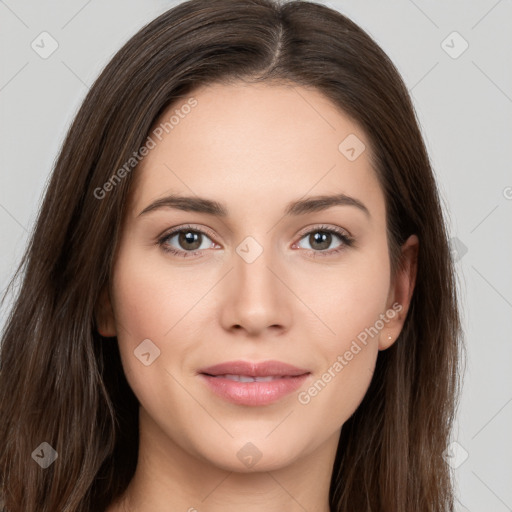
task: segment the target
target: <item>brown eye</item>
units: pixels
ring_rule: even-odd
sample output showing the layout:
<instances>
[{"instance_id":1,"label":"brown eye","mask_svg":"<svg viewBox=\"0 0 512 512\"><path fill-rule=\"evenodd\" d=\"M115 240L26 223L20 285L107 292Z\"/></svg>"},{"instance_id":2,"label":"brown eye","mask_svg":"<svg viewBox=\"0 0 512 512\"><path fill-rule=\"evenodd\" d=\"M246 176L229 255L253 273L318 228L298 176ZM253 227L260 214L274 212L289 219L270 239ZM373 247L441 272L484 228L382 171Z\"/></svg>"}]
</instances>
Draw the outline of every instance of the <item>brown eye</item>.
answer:
<instances>
[{"instance_id":1,"label":"brown eye","mask_svg":"<svg viewBox=\"0 0 512 512\"><path fill-rule=\"evenodd\" d=\"M166 235L159 240L159 244L164 251L185 257L194 254L195 252L210 248L214 245L212 241L202 230L183 227L181 229L177 229Z\"/></svg>"},{"instance_id":2,"label":"brown eye","mask_svg":"<svg viewBox=\"0 0 512 512\"><path fill-rule=\"evenodd\" d=\"M310 234L308 239L310 246L314 249L320 250L324 250L328 249L332 241L332 234L328 232L324 231L317 231Z\"/></svg>"},{"instance_id":3,"label":"brown eye","mask_svg":"<svg viewBox=\"0 0 512 512\"><path fill-rule=\"evenodd\" d=\"M327 256L334 255L343 250L354 245L354 240L346 231L336 227L320 226L303 234L300 240L294 247L302 248L307 250L315 256ZM339 240L337 244L332 246L336 239ZM304 246L304 240L306 241L309 246Z\"/></svg>"},{"instance_id":4,"label":"brown eye","mask_svg":"<svg viewBox=\"0 0 512 512\"><path fill-rule=\"evenodd\" d=\"M201 240L202 234L198 232L188 230L186 231L182 231L178 232L178 242L179 246L185 250L198 250L201 245Z\"/></svg>"}]
</instances>

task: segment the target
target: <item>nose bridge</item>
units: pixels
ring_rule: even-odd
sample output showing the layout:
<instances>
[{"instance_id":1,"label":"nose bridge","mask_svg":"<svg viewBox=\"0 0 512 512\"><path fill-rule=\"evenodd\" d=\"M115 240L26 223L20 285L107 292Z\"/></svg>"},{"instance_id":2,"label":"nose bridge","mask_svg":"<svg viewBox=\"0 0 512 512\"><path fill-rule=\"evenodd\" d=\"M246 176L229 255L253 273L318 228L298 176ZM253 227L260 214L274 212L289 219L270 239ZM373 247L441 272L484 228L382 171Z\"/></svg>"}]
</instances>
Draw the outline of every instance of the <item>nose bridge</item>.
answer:
<instances>
[{"instance_id":1,"label":"nose bridge","mask_svg":"<svg viewBox=\"0 0 512 512\"><path fill-rule=\"evenodd\" d=\"M266 302L276 295L276 288L275 278L269 268L272 268L274 257L270 241L270 237L266 237L264 241L260 242L254 236L247 236L236 248L236 254L238 256L234 259L236 286L238 293L243 294L238 300L243 300L245 296L256 300L260 299Z\"/></svg>"},{"instance_id":2,"label":"nose bridge","mask_svg":"<svg viewBox=\"0 0 512 512\"><path fill-rule=\"evenodd\" d=\"M287 323L287 302L282 292L283 285L276 276L274 267L279 267L276 261L276 255L271 246L271 237L267 236L263 244L252 236L247 236L236 248L233 263L234 269L228 300L224 310L229 315L225 319L229 324L241 326L251 331L255 331L276 325L282 325Z\"/></svg>"}]
</instances>

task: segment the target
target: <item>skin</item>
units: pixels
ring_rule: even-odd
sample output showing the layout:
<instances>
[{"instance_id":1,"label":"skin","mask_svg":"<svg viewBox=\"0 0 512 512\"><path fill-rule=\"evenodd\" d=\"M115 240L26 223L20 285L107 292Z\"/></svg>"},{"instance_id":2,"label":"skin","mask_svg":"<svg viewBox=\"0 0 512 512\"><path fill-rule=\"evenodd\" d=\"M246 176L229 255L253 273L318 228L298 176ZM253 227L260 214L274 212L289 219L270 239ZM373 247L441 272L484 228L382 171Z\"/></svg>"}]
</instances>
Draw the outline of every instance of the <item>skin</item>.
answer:
<instances>
[{"instance_id":1,"label":"skin","mask_svg":"<svg viewBox=\"0 0 512 512\"><path fill-rule=\"evenodd\" d=\"M123 497L109 511L293 511L327 512L331 473L341 427L359 405L369 387L379 350L385 350L396 340L402 328L414 288L418 240L414 234L402 247L403 267L393 280L390 275L384 196L370 163L370 143L361 128L316 90L286 85L214 85L198 88L193 95L198 104L152 149L137 168L128 210L119 244L110 288L104 290L99 301L98 320L103 336L117 336L126 377L141 405L139 458L136 473ZM297 391L270 405L253 407L232 404L213 393L197 375L198 369L229 360L280 360L311 371L306 383ZM376 323L396 302L403 307L337 374L308 404L300 404L297 393L308 389L348 350L358 334ZM139 216L150 203L171 193L206 197L226 204L227 218L163 207ZM354 206L335 206L323 211L286 217L283 210L288 202L306 197L344 192L367 206L370 216ZM188 224L215 235L201 235L201 250L185 258L166 253L156 241L172 228ZM342 228L354 238L356 245L325 257L314 253L333 251L344 243L334 234L324 250L307 232L321 225ZM350 162L337 146L350 134L355 134L367 147L357 159ZM160 349L160 356L145 367L133 352L144 339L149 339ZM264 250L251 264L238 255L235 249L250 235ZM250 469L236 455L250 441L261 453L261 459ZM188 247L174 235L166 244L185 253ZM161 117L168 119L177 104Z\"/></svg>"}]
</instances>

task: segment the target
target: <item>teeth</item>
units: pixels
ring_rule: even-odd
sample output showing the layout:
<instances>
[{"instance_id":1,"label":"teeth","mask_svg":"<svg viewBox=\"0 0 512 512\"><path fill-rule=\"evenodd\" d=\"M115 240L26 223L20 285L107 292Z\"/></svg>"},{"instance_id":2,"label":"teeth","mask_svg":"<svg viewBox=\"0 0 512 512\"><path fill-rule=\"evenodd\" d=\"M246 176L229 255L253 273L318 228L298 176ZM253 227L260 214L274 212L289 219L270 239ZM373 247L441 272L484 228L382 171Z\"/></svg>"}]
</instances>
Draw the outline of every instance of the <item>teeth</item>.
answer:
<instances>
[{"instance_id":1,"label":"teeth","mask_svg":"<svg viewBox=\"0 0 512 512\"><path fill-rule=\"evenodd\" d=\"M256 377L244 376L240 375L242 376L232 376L234 377L241 382L255 382L257 378Z\"/></svg>"},{"instance_id":2,"label":"teeth","mask_svg":"<svg viewBox=\"0 0 512 512\"><path fill-rule=\"evenodd\" d=\"M224 375L219 375L216 377L222 377L231 380L241 382L268 382L276 379L283 378L277 376L255 377L248 376L242 375L233 375L228 374Z\"/></svg>"}]
</instances>

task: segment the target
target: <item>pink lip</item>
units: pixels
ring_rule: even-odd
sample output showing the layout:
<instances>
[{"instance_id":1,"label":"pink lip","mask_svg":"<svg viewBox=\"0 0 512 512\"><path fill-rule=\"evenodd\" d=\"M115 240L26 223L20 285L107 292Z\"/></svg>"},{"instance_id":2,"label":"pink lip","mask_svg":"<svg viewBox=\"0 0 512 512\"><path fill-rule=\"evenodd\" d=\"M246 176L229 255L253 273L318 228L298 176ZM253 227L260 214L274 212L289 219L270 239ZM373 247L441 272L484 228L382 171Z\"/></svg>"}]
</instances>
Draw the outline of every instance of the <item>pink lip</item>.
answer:
<instances>
[{"instance_id":1,"label":"pink lip","mask_svg":"<svg viewBox=\"0 0 512 512\"><path fill-rule=\"evenodd\" d=\"M279 361L270 360L263 362L229 361L199 370L198 373L213 375L224 375L228 374L237 375L244 375L253 377L278 376L297 376L309 373L309 370L296 367Z\"/></svg>"},{"instance_id":2,"label":"pink lip","mask_svg":"<svg viewBox=\"0 0 512 512\"><path fill-rule=\"evenodd\" d=\"M298 389L310 374L310 371L277 361L268 361L260 363L254 363L242 361L232 361L199 370L200 376L213 392L227 400L240 405L256 406L269 404L278 400ZM240 382L222 376L225 375L240 375L250 377L276 377L272 380L265 382Z\"/></svg>"}]
</instances>

